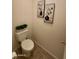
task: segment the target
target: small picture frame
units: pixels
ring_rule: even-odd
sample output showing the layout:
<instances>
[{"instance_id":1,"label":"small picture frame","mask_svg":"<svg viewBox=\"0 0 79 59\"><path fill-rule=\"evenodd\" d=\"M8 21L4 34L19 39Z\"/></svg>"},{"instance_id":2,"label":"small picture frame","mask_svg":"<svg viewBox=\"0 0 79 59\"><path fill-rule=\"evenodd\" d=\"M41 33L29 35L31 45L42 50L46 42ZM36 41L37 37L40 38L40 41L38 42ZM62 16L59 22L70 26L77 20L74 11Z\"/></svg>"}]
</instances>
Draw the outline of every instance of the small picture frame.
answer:
<instances>
[{"instance_id":1,"label":"small picture frame","mask_svg":"<svg viewBox=\"0 0 79 59\"><path fill-rule=\"evenodd\" d=\"M41 0L37 2L37 17L43 18L44 16L44 0Z\"/></svg>"},{"instance_id":2,"label":"small picture frame","mask_svg":"<svg viewBox=\"0 0 79 59\"><path fill-rule=\"evenodd\" d=\"M55 8L55 3L49 3L51 4L46 4L45 7L45 12L44 21L45 23L49 23L52 24L54 20L54 16Z\"/></svg>"}]
</instances>

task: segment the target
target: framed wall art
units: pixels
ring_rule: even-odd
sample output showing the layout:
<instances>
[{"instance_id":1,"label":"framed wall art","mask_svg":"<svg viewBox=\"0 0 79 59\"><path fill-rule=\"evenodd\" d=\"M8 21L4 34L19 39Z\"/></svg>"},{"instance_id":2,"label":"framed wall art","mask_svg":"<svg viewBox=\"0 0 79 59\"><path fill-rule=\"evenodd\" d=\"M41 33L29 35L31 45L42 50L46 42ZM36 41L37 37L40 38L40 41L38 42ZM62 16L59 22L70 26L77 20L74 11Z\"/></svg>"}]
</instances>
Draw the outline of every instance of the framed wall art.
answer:
<instances>
[{"instance_id":1,"label":"framed wall art","mask_svg":"<svg viewBox=\"0 0 79 59\"><path fill-rule=\"evenodd\" d=\"M51 23L52 24L54 20L54 16L55 8L55 3L50 3L45 5L45 9L44 22L47 23Z\"/></svg>"},{"instance_id":2,"label":"framed wall art","mask_svg":"<svg viewBox=\"0 0 79 59\"><path fill-rule=\"evenodd\" d=\"M45 7L44 2L45 4L44 0L40 0L38 1L37 2L37 17L39 17L43 18L44 16L44 12L45 8L44 5Z\"/></svg>"}]
</instances>

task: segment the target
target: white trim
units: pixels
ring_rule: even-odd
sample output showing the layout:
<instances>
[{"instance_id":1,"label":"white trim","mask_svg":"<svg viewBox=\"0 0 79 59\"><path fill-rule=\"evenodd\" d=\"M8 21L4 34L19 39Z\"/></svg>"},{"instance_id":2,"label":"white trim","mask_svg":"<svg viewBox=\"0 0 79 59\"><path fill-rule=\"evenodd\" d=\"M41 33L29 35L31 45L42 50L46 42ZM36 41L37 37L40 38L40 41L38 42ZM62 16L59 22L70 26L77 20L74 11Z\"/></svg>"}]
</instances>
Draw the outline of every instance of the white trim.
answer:
<instances>
[{"instance_id":1,"label":"white trim","mask_svg":"<svg viewBox=\"0 0 79 59\"><path fill-rule=\"evenodd\" d=\"M40 44L35 41L34 41L36 44L44 50L55 59L59 59L58 58L45 48Z\"/></svg>"}]
</instances>

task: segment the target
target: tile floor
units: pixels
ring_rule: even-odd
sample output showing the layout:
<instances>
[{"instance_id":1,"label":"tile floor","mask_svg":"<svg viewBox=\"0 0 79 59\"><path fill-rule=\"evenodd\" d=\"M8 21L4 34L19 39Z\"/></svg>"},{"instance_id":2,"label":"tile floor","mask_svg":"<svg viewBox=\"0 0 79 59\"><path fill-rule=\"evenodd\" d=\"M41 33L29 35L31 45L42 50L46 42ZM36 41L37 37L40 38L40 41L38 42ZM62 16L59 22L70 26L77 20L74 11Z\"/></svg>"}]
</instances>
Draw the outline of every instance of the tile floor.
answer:
<instances>
[{"instance_id":1,"label":"tile floor","mask_svg":"<svg viewBox=\"0 0 79 59\"><path fill-rule=\"evenodd\" d=\"M35 47L31 57L28 58L20 56L13 59L55 59L51 56L45 51L37 45L35 43ZM16 50L16 52L17 54L21 54L22 53L20 48Z\"/></svg>"}]
</instances>

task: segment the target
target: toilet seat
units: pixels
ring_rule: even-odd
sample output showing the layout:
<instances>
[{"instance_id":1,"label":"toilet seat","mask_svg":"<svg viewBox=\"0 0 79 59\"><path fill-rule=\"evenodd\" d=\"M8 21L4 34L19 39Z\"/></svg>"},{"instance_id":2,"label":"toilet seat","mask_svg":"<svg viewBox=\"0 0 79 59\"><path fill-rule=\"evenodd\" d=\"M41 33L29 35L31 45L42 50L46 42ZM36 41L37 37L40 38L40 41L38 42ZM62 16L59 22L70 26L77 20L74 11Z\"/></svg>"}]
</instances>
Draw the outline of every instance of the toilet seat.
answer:
<instances>
[{"instance_id":1,"label":"toilet seat","mask_svg":"<svg viewBox=\"0 0 79 59\"><path fill-rule=\"evenodd\" d=\"M34 46L34 42L30 39L26 39L28 40L23 40L21 44L22 49L28 51L29 51L33 50Z\"/></svg>"}]
</instances>

